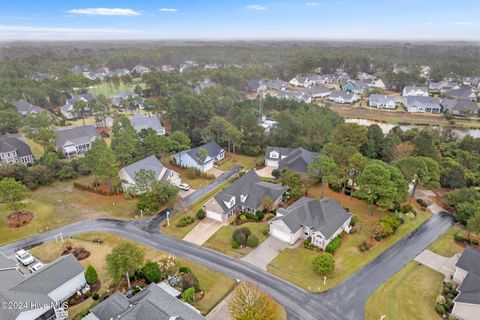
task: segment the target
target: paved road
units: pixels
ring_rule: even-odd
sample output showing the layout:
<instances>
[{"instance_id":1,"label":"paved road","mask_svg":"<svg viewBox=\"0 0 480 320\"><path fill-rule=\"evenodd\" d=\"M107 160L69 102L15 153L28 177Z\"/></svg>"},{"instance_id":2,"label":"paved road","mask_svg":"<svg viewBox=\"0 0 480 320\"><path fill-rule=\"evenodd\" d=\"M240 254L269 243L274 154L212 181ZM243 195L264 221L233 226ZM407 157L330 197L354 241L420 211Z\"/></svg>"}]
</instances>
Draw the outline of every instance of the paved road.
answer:
<instances>
[{"instance_id":1,"label":"paved road","mask_svg":"<svg viewBox=\"0 0 480 320\"><path fill-rule=\"evenodd\" d=\"M102 219L75 223L58 229L49 231L36 236L0 247L0 251L10 255L18 248L53 240L55 235L61 232L67 236L90 231L108 232L130 239L159 250L165 251L203 265L209 268L243 280L253 282L268 293L286 308L289 318L295 320L343 319L350 320L363 319L365 312L365 302L374 290L401 269L406 264L412 260L440 235L446 231L453 223L452 217L446 214L439 214L433 216L413 232L338 286L326 292L318 294L312 294L294 285L243 261L238 260L218 252L176 239L161 233L156 229L145 228L145 224L107 219Z\"/></svg>"}]
</instances>

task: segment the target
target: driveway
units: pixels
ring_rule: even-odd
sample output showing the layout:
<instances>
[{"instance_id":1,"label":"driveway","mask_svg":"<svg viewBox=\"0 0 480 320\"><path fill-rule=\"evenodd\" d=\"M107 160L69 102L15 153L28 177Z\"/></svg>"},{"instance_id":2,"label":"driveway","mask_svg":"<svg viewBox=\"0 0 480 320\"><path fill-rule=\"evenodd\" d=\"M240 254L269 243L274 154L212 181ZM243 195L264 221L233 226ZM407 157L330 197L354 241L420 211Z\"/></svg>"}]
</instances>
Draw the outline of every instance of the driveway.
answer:
<instances>
[{"instance_id":1,"label":"driveway","mask_svg":"<svg viewBox=\"0 0 480 320\"><path fill-rule=\"evenodd\" d=\"M429 250L425 250L414 259L418 262L428 267L445 275L447 280L451 280L455 271L455 266L459 259L460 255L457 254L449 258L436 254Z\"/></svg>"},{"instance_id":2,"label":"driveway","mask_svg":"<svg viewBox=\"0 0 480 320\"><path fill-rule=\"evenodd\" d=\"M290 245L274 237L270 236L266 240L261 243L257 248L241 259L265 271L267 270L267 265L282 251Z\"/></svg>"},{"instance_id":3,"label":"driveway","mask_svg":"<svg viewBox=\"0 0 480 320\"><path fill-rule=\"evenodd\" d=\"M229 320L230 318L229 314L228 313L228 302L232 299L234 290L232 292L219 303L206 315L206 319L209 320Z\"/></svg>"},{"instance_id":4,"label":"driveway","mask_svg":"<svg viewBox=\"0 0 480 320\"><path fill-rule=\"evenodd\" d=\"M259 175L260 177L271 178L275 178L272 175L272 171L275 169L272 167L267 166L261 169L257 170L256 171L257 175Z\"/></svg>"},{"instance_id":5,"label":"driveway","mask_svg":"<svg viewBox=\"0 0 480 320\"><path fill-rule=\"evenodd\" d=\"M191 188L187 191L181 190L179 192L179 196L183 199L195 192L198 190Z\"/></svg>"},{"instance_id":6,"label":"driveway","mask_svg":"<svg viewBox=\"0 0 480 320\"><path fill-rule=\"evenodd\" d=\"M215 167L212 168L206 173L212 174L216 177L218 177L225 172Z\"/></svg>"},{"instance_id":7,"label":"driveway","mask_svg":"<svg viewBox=\"0 0 480 320\"><path fill-rule=\"evenodd\" d=\"M226 224L219 222L209 218L205 218L186 235L183 239L184 240L198 245L202 245L204 243L223 226Z\"/></svg>"}]
</instances>

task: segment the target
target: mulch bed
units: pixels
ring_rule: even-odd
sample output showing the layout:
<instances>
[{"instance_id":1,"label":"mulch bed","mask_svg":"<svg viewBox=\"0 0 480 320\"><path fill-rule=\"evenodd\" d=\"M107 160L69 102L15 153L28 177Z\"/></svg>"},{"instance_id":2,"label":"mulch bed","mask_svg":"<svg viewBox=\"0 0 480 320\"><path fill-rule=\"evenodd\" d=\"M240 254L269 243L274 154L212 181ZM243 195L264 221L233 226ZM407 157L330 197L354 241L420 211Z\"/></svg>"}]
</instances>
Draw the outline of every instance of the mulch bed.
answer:
<instances>
[{"instance_id":1,"label":"mulch bed","mask_svg":"<svg viewBox=\"0 0 480 320\"><path fill-rule=\"evenodd\" d=\"M62 255L73 254L78 261L83 260L89 257L91 253L82 247L74 247L68 246L63 250Z\"/></svg>"},{"instance_id":2,"label":"mulch bed","mask_svg":"<svg viewBox=\"0 0 480 320\"><path fill-rule=\"evenodd\" d=\"M18 228L26 225L30 223L34 216L33 213L26 211L22 211L22 212L10 214L7 218L8 220L8 227L13 228Z\"/></svg>"}]
</instances>

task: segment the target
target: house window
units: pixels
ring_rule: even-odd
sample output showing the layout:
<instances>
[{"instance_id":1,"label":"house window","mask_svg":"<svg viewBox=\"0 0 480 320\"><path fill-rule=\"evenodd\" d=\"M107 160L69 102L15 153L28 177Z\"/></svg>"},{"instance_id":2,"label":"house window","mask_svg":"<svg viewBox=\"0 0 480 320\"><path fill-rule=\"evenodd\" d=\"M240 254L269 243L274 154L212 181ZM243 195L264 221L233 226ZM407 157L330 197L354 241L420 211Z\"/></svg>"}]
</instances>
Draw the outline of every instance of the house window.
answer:
<instances>
[{"instance_id":1,"label":"house window","mask_svg":"<svg viewBox=\"0 0 480 320\"><path fill-rule=\"evenodd\" d=\"M274 159L278 159L279 157L279 153L275 151L271 151L273 152L270 152L270 158Z\"/></svg>"}]
</instances>

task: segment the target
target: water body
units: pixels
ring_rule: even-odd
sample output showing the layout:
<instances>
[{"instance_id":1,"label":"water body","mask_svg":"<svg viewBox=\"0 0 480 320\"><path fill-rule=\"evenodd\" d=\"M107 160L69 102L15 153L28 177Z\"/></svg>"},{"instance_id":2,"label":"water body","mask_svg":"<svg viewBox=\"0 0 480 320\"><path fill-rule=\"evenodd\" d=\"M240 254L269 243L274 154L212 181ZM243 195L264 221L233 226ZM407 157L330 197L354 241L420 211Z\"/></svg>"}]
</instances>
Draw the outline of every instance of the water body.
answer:
<instances>
[{"instance_id":1,"label":"water body","mask_svg":"<svg viewBox=\"0 0 480 320\"><path fill-rule=\"evenodd\" d=\"M384 134L388 133L392 128L396 126L396 125L378 121L374 120L370 120L355 118L344 119L346 123L356 123L360 125L367 126L374 124L377 124L382 130ZM452 131L460 138L465 136L470 135L476 138L480 138L480 129L470 129L452 128ZM416 128L425 128L430 125L398 125L402 130L406 130ZM429 126L433 128L442 130L443 127L439 126Z\"/></svg>"}]
</instances>

